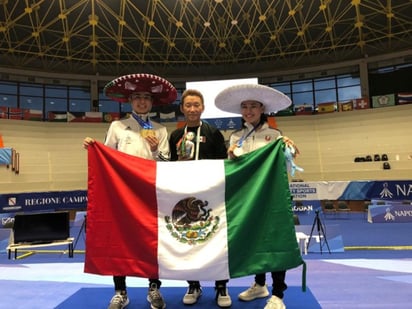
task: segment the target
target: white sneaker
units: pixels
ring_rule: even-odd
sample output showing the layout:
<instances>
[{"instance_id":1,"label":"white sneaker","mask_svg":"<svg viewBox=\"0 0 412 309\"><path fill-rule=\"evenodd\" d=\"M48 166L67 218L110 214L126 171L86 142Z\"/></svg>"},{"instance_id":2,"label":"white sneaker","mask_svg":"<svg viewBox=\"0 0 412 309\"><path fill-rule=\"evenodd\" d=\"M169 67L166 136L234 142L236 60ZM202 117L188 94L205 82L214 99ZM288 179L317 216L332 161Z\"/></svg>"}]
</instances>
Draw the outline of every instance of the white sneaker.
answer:
<instances>
[{"instance_id":1,"label":"white sneaker","mask_svg":"<svg viewBox=\"0 0 412 309\"><path fill-rule=\"evenodd\" d=\"M279 298L275 296L272 296L267 302L266 307L265 305L264 309L286 309L286 307L282 300L282 299Z\"/></svg>"},{"instance_id":2,"label":"white sneaker","mask_svg":"<svg viewBox=\"0 0 412 309\"><path fill-rule=\"evenodd\" d=\"M251 287L246 290L242 292L238 295L238 298L243 301L249 301L253 300L257 298L263 298L268 296L269 292L267 288L267 285L262 286L256 283L254 283Z\"/></svg>"},{"instance_id":3,"label":"white sneaker","mask_svg":"<svg viewBox=\"0 0 412 309\"><path fill-rule=\"evenodd\" d=\"M120 292L116 292L116 293L112 298L109 305L108 309L122 309L126 307L129 303L129 299L127 296L127 294L121 294Z\"/></svg>"},{"instance_id":4,"label":"white sneaker","mask_svg":"<svg viewBox=\"0 0 412 309\"><path fill-rule=\"evenodd\" d=\"M190 305L195 304L198 300L198 298L202 295L202 291L201 287L197 287L192 285L189 285L189 286L186 293L183 298L183 303L186 305Z\"/></svg>"},{"instance_id":5,"label":"white sneaker","mask_svg":"<svg viewBox=\"0 0 412 309\"><path fill-rule=\"evenodd\" d=\"M217 287L216 290L216 301L218 306L222 308L230 307L232 304L231 298L229 294L228 293L228 289L225 287Z\"/></svg>"}]
</instances>

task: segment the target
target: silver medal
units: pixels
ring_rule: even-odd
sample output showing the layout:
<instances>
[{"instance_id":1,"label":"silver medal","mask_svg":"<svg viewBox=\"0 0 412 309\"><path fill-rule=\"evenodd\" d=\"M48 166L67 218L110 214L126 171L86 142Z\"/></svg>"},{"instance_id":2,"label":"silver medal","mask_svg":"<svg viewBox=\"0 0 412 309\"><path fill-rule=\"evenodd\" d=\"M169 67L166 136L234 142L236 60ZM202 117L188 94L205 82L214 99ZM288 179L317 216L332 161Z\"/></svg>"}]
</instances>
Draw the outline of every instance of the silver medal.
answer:
<instances>
[{"instance_id":1,"label":"silver medal","mask_svg":"<svg viewBox=\"0 0 412 309\"><path fill-rule=\"evenodd\" d=\"M239 147L236 147L233 151L234 155L237 157L238 157L244 154L243 148L238 146Z\"/></svg>"}]
</instances>

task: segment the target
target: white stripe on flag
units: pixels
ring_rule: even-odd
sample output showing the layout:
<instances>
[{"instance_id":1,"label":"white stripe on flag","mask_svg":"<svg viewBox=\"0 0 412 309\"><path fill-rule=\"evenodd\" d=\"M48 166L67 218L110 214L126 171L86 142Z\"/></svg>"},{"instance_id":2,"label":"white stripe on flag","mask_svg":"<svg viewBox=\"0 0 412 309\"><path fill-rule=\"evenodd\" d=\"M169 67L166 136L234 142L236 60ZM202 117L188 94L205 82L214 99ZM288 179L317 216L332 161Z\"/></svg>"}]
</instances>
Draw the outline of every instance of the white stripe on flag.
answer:
<instances>
[{"instance_id":1,"label":"white stripe on flag","mask_svg":"<svg viewBox=\"0 0 412 309\"><path fill-rule=\"evenodd\" d=\"M157 198L159 214L158 218L159 234L158 260L159 264L159 277L187 280L220 280L229 278L227 236L227 223L225 207L225 173L223 160L204 160L198 161L175 162L176 164L157 162ZM203 208L210 211L211 225L203 229L198 229L200 238L212 233L205 241L201 242L195 237L192 244L185 242L187 238L183 237L183 242L178 239L186 232L174 230L172 223L167 226L165 216L172 216L173 207L180 201L190 196L208 204ZM199 215L204 215L204 211L200 211ZM210 230L213 225L216 230ZM174 236L170 229L173 228ZM194 169L197 173L193 174Z\"/></svg>"}]
</instances>

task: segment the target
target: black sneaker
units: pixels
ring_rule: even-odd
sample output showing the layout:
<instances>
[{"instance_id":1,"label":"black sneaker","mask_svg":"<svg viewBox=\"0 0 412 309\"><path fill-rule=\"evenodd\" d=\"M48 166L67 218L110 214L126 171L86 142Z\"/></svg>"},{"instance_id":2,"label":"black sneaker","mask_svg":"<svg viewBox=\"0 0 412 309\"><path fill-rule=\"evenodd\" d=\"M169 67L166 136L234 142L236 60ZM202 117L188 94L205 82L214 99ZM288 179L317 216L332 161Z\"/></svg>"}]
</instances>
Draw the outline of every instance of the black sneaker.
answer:
<instances>
[{"instance_id":1,"label":"black sneaker","mask_svg":"<svg viewBox=\"0 0 412 309\"><path fill-rule=\"evenodd\" d=\"M193 284L189 284L189 286L186 293L183 298L183 303L186 305L190 305L195 304L198 300L198 299L202 294L202 290L200 286L201 285Z\"/></svg>"},{"instance_id":2,"label":"black sneaker","mask_svg":"<svg viewBox=\"0 0 412 309\"><path fill-rule=\"evenodd\" d=\"M228 293L228 289L225 287L227 286L217 286L219 287L215 287L216 293L216 301L218 306L223 308L230 307L231 307L232 303L230 295Z\"/></svg>"}]
</instances>

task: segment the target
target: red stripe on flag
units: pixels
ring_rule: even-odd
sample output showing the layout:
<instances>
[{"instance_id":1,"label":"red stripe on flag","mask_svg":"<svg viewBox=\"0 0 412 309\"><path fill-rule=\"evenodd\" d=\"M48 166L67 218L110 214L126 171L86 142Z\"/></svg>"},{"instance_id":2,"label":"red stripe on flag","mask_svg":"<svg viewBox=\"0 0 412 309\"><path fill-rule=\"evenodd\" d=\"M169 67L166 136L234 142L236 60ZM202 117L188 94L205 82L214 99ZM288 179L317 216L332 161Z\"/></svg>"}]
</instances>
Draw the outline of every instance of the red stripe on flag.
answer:
<instances>
[{"instance_id":1,"label":"red stripe on flag","mask_svg":"<svg viewBox=\"0 0 412 309\"><path fill-rule=\"evenodd\" d=\"M158 278L157 250L158 246L158 216L156 194L156 162L132 156L110 148L97 142L88 148L88 206L87 210L85 272L106 275L130 275L148 278ZM144 172L139 168L143 164L147 167ZM124 206L119 208L119 204Z\"/></svg>"}]
</instances>

